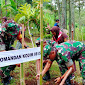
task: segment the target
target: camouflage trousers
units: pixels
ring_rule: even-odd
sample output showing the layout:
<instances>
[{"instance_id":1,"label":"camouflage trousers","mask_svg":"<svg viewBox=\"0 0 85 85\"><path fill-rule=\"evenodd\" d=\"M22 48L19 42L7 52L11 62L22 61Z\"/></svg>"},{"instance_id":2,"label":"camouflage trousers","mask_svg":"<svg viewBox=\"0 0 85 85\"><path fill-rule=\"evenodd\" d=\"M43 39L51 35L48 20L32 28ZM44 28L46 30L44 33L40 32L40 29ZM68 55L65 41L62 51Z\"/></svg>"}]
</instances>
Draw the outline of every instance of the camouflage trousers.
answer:
<instances>
[{"instance_id":1,"label":"camouflage trousers","mask_svg":"<svg viewBox=\"0 0 85 85\"><path fill-rule=\"evenodd\" d=\"M10 71L11 73L12 69L13 71L16 66L17 65L11 65L9 66L1 67L0 70L0 78L4 78L8 76L10 76Z\"/></svg>"},{"instance_id":2,"label":"camouflage trousers","mask_svg":"<svg viewBox=\"0 0 85 85\"><path fill-rule=\"evenodd\" d=\"M1 67L0 70L0 78L5 78L9 76L10 76L10 72L14 70L16 66L17 65L8 65L10 66ZM15 48L11 47L7 50L15 50L13 49Z\"/></svg>"}]
</instances>

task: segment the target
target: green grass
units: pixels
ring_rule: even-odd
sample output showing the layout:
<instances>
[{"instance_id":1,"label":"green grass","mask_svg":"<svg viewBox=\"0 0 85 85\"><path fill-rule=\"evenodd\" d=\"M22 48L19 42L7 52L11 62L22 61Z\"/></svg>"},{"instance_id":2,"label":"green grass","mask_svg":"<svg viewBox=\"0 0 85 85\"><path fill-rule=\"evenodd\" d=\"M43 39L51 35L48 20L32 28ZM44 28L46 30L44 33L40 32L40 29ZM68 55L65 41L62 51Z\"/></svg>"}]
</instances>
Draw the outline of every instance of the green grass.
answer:
<instances>
[{"instance_id":1,"label":"green grass","mask_svg":"<svg viewBox=\"0 0 85 85\"><path fill-rule=\"evenodd\" d=\"M56 61L54 61L50 69L51 71L50 70L52 77L57 77L61 76L60 69L59 71L59 67ZM56 75L55 76L55 74L56 74Z\"/></svg>"},{"instance_id":2,"label":"green grass","mask_svg":"<svg viewBox=\"0 0 85 85\"><path fill-rule=\"evenodd\" d=\"M79 28L76 28L75 31L75 40L80 41L85 41L85 27L83 26L81 27L83 28L79 30Z\"/></svg>"}]
</instances>

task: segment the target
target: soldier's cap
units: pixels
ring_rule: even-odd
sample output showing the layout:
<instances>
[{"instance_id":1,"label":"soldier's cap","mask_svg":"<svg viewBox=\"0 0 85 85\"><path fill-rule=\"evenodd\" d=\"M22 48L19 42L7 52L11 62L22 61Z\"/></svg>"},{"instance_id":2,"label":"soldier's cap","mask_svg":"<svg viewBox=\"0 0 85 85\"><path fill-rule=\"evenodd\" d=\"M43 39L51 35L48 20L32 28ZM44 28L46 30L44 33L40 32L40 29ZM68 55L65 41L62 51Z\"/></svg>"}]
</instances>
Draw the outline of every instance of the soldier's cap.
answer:
<instances>
[{"instance_id":1,"label":"soldier's cap","mask_svg":"<svg viewBox=\"0 0 85 85\"><path fill-rule=\"evenodd\" d=\"M3 17L2 19L4 19L5 23L7 21L7 17Z\"/></svg>"},{"instance_id":2,"label":"soldier's cap","mask_svg":"<svg viewBox=\"0 0 85 85\"><path fill-rule=\"evenodd\" d=\"M14 23L7 23L6 26L6 31L5 32L11 35L16 35L16 33L19 33L19 29L20 29L18 25Z\"/></svg>"},{"instance_id":3,"label":"soldier's cap","mask_svg":"<svg viewBox=\"0 0 85 85\"><path fill-rule=\"evenodd\" d=\"M51 51L51 46L49 44L45 46L43 50L43 57L47 57L47 55L49 55Z\"/></svg>"},{"instance_id":4,"label":"soldier's cap","mask_svg":"<svg viewBox=\"0 0 85 85\"><path fill-rule=\"evenodd\" d=\"M40 44L40 37L36 39L35 44ZM45 38L44 40L43 38L43 42L46 42Z\"/></svg>"},{"instance_id":5,"label":"soldier's cap","mask_svg":"<svg viewBox=\"0 0 85 85\"><path fill-rule=\"evenodd\" d=\"M56 52L56 56L57 56L57 52L56 48L48 44L46 45L45 46L43 50L43 57L45 58L49 58L49 56L48 55L52 52L50 51L55 51Z\"/></svg>"},{"instance_id":6,"label":"soldier's cap","mask_svg":"<svg viewBox=\"0 0 85 85\"><path fill-rule=\"evenodd\" d=\"M35 42L36 44L39 43L40 43L40 38L41 37L37 38Z\"/></svg>"},{"instance_id":7,"label":"soldier's cap","mask_svg":"<svg viewBox=\"0 0 85 85\"><path fill-rule=\"evenodd\" d=\"M2 19L6 19L7 21L7 17L3 17Z\"/></svg>"},{"instance_id":8,"label":"soldier's cap","mask_svg":"<svg viewBox=\"0 0 85 85\"><path fill-rule=\"evenodd\" d=\"M18 26L16 24L12 23L8 23L7 27L9 28L10 27Z\"/></svg>"}]
</instances>

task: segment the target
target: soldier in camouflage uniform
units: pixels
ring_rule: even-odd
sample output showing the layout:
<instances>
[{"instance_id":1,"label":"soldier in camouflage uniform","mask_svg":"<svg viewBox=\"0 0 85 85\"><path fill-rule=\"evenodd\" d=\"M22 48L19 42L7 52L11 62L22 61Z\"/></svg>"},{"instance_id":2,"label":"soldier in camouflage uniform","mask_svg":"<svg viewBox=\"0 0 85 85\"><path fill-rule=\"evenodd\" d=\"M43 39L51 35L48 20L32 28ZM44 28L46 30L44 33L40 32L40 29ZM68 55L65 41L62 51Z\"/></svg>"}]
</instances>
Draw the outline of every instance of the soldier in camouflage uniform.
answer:
<instances>
[{"instance_id":1,"label":"soldier in camouflage uniform","mask_svg":"<svg viewBox=\"0 0 85 85\"><path fill-rule=\"evenodd\" d=\"M58 59L56 59L57 62L59 66L60 71L62 75L67 71L67 67L64 65L60 63L62 62ZM43 45L46 45L47 49L49 45L50 47L51 45L51 47L55 45L57 43L55 41L51 40L49 40L45 41L43 39L44 43L43 41ZM71 85L71 80L70 82L71 76L71 75L67 78L69 79L66 79L65 85ZM38 48L40 45L40 39L39 37L36 41L36 44ZM47 62L44 60L47 60L47 58L45 57L43 59L44 62L43 63L44 68ZM45 55L47 51L44 51L43 57L44 56L45 56L44 53ZM44 48L45 48L46 47L44 47ZM52 60L52 62L53 62L53 61ZM37 63L37 65L38 65L38 64ZM48 77L49 79L49 76Z\"/></svg>"},{"instance_id":2,"label":"soldier in camouflage uniform","mask_svg":"<svg viewBox=\"0 0 85 85\"><path fill-rule=\"evenodd\" d=\"M60 83L60 82L65 76L71 67L72 67L71 73L75 72L74 71L74 66L73 61L75 60L79 61L80 69L83 80L83 85L85 85L85 45L82 43L78 41L67 41L69 42L65 42L58 45L59 44L54 44L53 46L47 45L44 46L44 53L43 51L44 55L43 53L44 58L48 58L48 61L43 71L42 72L42 76L47 72L51 65L54 60L56 60L60 65L61 67L62 65L67 67L67 71L60 77L55 79L56 83ZM36 79L39 79L39 75L41 74L37 74ZM49 55L48 57L46 56Z\"/></svg>"},{"instance_id":3,"label":"soldier in camouflage uniform","mask_svg":"<svg viewBox=\"0 0 85 85\"><path fill-rule=\"evenodd\" d=\"M2 27L6 29L6 30L1 32L0 37L0 51L4 51L13 50L16 48L11 47L16 39L18 39L22 44L22 36L19 30L19 28L20 28L18 24L16 24L13 20L9 20L6 22L5 23ZM9 83L9 81L11 77L10 76L10 72L14 70L16 66L17 65L12 65L8 66L2 67L0 69L0 76L2 79L2 81L4 85L8 85ZM24 46L27 48L26 43Z\"/></svg>"}]
</instances>

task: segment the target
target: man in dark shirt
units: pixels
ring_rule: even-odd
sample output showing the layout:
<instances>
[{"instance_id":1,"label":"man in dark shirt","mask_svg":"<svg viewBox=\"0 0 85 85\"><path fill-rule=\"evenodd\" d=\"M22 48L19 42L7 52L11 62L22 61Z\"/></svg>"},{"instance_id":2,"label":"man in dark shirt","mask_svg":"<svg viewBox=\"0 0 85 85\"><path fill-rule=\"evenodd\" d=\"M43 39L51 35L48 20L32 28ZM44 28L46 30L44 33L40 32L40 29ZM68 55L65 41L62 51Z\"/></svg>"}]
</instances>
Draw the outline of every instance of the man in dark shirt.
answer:
<instances>
[{"instance_id":1,"label":"man in dark shirt","mask_svg":"<svg viewBox=\"0 0 85 85\"><path fill-rule=\"evenodd\" d=\"M53 25L55 26L58 26L59 28L59 19L55 20L57 22Z\"/></svg>"}]
</instances>

